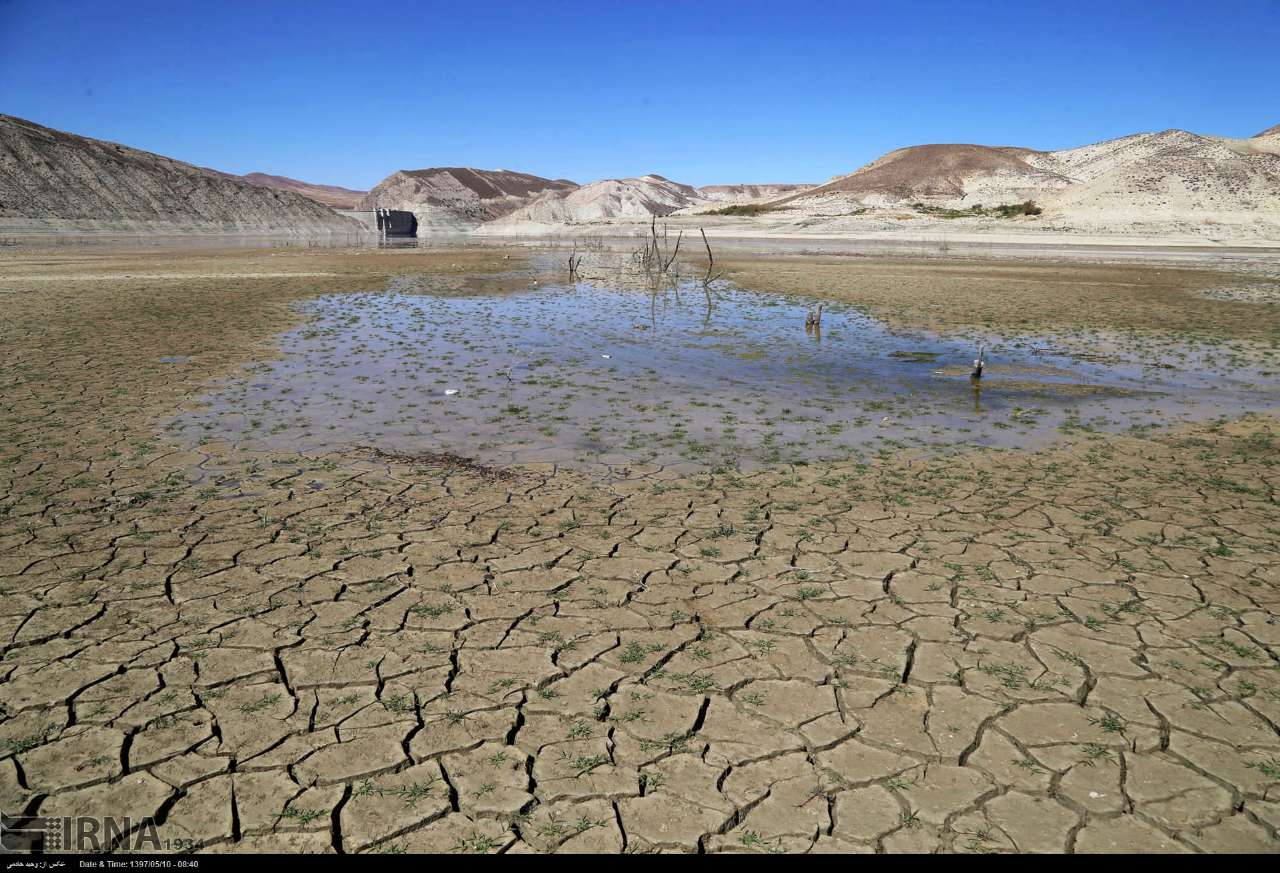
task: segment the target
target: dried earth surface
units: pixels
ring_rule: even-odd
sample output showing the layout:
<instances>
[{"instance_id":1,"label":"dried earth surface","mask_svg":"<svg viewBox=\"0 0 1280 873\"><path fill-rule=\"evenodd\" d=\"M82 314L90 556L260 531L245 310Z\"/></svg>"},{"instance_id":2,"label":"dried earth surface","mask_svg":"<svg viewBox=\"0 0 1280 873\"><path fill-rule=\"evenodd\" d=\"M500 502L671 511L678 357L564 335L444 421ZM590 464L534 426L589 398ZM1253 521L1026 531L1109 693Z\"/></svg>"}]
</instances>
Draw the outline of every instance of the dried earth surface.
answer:
<instances>
[{"instance_id":1,"label":"dried earth surface","mask_svg":"<svg viewBox=\"0 0 1280 873\"><path fill-rule=\"evenodd\" d=\"M179 445L162 425L212 382L277 355L275 336L304 320L297 303L325 294L383 290L400 276L462 277L511 271L522 255L473 248L465 251L7 252L0 264L0 483L0 652L0 807L39 816L102 812L156 820L162 838L201 851L1277 852L1280 817L1280 514L1280 422L1269 414L1129 436L1086 433L1055 449L878 458L870 463L648 474L608 482L548 464L497 468L442 454L251 452L225 442ZM1197 295L1236 278L1212 271L934 262L803 262L734 261L728 275L744 286L822 294L918 325L1174 331L1273 349L1280 307Z\"/></svg>"}]
</instances>

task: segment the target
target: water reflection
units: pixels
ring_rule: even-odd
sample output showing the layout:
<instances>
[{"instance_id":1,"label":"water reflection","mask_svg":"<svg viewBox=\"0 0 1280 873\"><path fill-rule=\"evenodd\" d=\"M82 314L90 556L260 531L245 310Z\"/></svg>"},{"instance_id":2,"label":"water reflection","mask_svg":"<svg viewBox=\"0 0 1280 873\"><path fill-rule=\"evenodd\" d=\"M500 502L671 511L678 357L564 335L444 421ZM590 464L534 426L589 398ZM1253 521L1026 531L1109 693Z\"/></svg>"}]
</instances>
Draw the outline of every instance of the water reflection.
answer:
<instances>
[{"instance_id":1,"label":"water reflection","mask_svg":"<svg viewBox=\"0 0 1280 873\"><path fill-rule=\"evenodd\" d=\"M586 468L650 465L755 467L781 462L858 457L883 449L1042 445L1086 429L1113 430L1228 414L1276 405L1276 387L1247 366L1226 364L1190 346L1177 352L1200 365L1174 370L1156 368L1124 338L1090 337L1088 347L1106 352L1100 358L1071 353L1072 337L945 337L922 331L899 331L850 307L828 304L820 322L803 329L813 302L728 288L705 297L699 285L652 294L585 283L531 289L528 276L454 278L388 293L331 295L306 303L311 322L281 337L282 359L256 366L250 377L218 384L204 399L204 406L172 423L192 440L223 437L250 447L318 451L365 444L403 452L448 450L490 463L548 462ZM977 342L991 343L982 379L968 378Z\"/></svg>"}]
</instances>

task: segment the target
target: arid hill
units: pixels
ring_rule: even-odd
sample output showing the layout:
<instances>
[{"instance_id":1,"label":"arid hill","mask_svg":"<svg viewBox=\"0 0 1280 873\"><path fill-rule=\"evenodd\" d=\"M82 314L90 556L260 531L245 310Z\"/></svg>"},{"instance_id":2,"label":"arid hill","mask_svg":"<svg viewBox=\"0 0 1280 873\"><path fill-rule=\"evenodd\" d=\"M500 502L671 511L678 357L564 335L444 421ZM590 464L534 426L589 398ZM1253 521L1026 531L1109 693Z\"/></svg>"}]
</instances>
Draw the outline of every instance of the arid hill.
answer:
<instances>
[{"instance_id":1,"label":"arid hill","mask_svg":"<svg viewBox=\"0 0 1280 873\"><path fill-rule=\"evenodd\" d=\"M697 190L689 186L673 182L661 176L650 174L645 176L596 181L571 191L551 191L489 226L495 230L512 228L522 225L576 224L613 221L648 221L652 215L663 216L700 201Z\"/></svg>"},{"instance_id":2,"label":"arid hill","mask_svg":"<svg viewBox=\"0 0 1280 873\"><path fill-rule=\"evenodd\" d=\"M814 187L810 184L729 184L727 185L710 185L697 188L697 194L701 199L717 203L726 203L769 200L791 195Z\"/></svg>"},{"instance_id":3,"label":"arid hill","mask_svg":"<svg viewBox=\"0 0 1280 873\"><path fill-rule=\"evenodd\" d=\"M570 180L552 180L533 175L505 170L480 170L469 168L430 168L395 172L374 187L361 201L360 209L385 208L410 211L416 215L419 230L465 230L507 215L544 193L571 191L578 186Z\"/></svg>"},{"instance_id":4,"label":"arid hill","mask_svg":"<svg viewBox=\"0 0 1280 873\"><path fill-rule=\"evenodd\" d=\"M1047 190L1065 187L1070 181L1052 172L1039 169L1026 160L1037 153L1030 149L962 144L931 144L898 149L846 176L840 177L787 199L822 197L833 194L844 195L867 205L886 205L897 202L937 199L949 200L964 199L969 189L979 184L989 196L1007 202Z\"/></svg>"},{"instance_id":5,"label":"arid hill","mask_svg":"<svg viewBox=\"0 0 1280 873\"><path fill-rule=\"evenodd\" d=\"M1041 151L1024 148L945 144L917 146L896 150L848 175L809 190L773 201L772 206L831 215L880 208L912 208L916 203L932 209L970 210L1034 200L1043 210L1043 222L1102 231L1158 230L1180 232L1233 226L1244 231L1280 221L1280 125L1247 140L1208 136L1177 130L1139 134L1072 149Z\"/></svg>"},{"instance_id":6,"label":"arid hill","mask_svg":"<svg viewBox=\"0 0 1280 873\"><path fill-rule=\"evenodd\" d=\"M253 185L297 193L335 209L355 209L368 192L335 186L309 183L287 177L255 172L236 177Z\"/></svg>"},{"instance_id":7,"label":"arid hill","mask_svg":"<svg viewBox=\"0 0 1280 873\"><path fill-rule=\"evenodd\" d=\"M487 225L493 232L532 231L548 226L640 222L647 222L654 216L682 215L736 202L760 202L811 187L792 184L716 185L698 188L675 182L655 173L644 176L599 180L570 191L549 192L510 214Z\"/></svg>"},{"instance_id":8,"label":"arid hill","mask_svg":"<svg viewBox=\"0 0 1280 873\"><path fill-rule=\"evenodd\" d=\"M654 216L706 220L727 225L746 219L756 231L772 234L917 231L943 223L958 230L1047 230L1272 240L1280 238L1280 124L1241 139L1170 130L1132 135L1076 148L1048 151L1011 146L932 144L897 149L847 175L813 187L784 184L712 185L696 188L656 175L599 180L584 186L513 171L447 167L394 172L368 193L260 173L235 176L120 145L55 130L0 114L0 231L11 233L178 233L363 234L362 226L327 207L412 211L420 232L555 233L562 227L646 223ZM750 210L723 210L731 203L752 203ZM1034 200L1038 208L1010 207Z\"/></svg>"},{"instance_id":9,"label":"arid hill","mask_svg":"<svg viewBox=\"0 0 1280 873\"><path fill-rule=\"evenodd\" d=\"M1083 225L1141 224L1156 221L1203 223L1214 225L1250 224L1266 219L1273 223L1280 219L1280 142L1270 138L1239 140L1198 135L1177 129L1154 134L1143 134L1076 149L1045 153L1044 163L1072 179L1072 185L1043 199L1047 214Z\"/></svg>"},{"instance_id":10,"label":"arid hill","mask_svg":"<svg viewBox=\"0 0 1280 873\"><path fill-rule=\"evenodd\" d=\"M0 228L8 232L151 232L333 234L359 234L360 226L316 201L295 193L254 185L227 175L126 146L54 130L12 116L0 115Z\"/></svg>"}]
</instances>

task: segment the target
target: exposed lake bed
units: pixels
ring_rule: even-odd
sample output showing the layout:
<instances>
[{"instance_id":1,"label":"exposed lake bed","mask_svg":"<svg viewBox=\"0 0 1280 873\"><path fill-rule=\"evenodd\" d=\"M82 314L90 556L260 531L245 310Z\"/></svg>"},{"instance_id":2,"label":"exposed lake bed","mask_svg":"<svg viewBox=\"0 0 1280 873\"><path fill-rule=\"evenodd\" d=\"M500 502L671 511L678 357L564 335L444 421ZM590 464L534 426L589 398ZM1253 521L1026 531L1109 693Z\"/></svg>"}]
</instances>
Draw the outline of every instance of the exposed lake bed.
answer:
<instances>
[{"instance_id":1,"label":"exposed lake bed","mask_svg":"<svg viewBox=\"0 0 1280 873\"><path fill-rule=\"evenodd\" d=\"M1274 408L1280 307L1195 294L1235 279L1205 268L925 260L726 258L724 282L650 288L587 262L584 281L568 282L562 250L114 252L61 249L0 260L1 300L0 584L4 627L0 803L29 815L60 815L103 802L200 851L938 851L1274 851L1279 750L1280 421ZM986 365L976 386L969 373L981 345ZM804 321L822 303L821 334Z\"/></svg>"}]
</instances>

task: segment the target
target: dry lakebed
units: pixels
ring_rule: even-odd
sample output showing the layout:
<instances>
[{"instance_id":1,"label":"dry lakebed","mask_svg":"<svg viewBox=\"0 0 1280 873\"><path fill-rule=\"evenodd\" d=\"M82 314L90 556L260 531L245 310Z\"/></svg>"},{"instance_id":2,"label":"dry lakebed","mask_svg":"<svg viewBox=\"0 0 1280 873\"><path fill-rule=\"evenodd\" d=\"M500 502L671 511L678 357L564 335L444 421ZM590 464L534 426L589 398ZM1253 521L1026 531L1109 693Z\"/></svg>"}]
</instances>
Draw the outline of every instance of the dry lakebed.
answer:
<instances>
[{"instance_id":1,"label":"dry lakebed","mask_svg":"<svg viewBox=\"0 0 1280 873\"><path fill-rule=\"evenodd\" d=\"M418 852L1276 852L1280 846L1280 311L1275 263L1252 270L1213 264L730 254L717 281L644 282L621 251L591 250L573 278L557 248L179 249L98 247L0 250L0 808L36 817L111 811L154 824L167 844L197 851ZM969 378L978 348L986 348L982 379Z\"/></svg>"}]
</instances>

